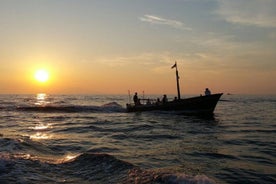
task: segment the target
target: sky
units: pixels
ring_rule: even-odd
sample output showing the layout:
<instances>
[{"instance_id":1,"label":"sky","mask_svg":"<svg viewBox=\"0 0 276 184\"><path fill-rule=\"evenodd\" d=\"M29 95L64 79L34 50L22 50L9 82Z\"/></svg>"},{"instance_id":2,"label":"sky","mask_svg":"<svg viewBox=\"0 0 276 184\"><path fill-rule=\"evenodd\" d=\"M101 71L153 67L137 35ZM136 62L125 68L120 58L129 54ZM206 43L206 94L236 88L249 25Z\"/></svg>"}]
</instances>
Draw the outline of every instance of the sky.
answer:
<instances>
[{"instance_id":1,"label":"sky","mask_svg":"<svg viewBox=\"0 0 276 184\"><path fill-rule=\"evenodd\" d=\"M180 78L181 94L202 94L207 86L213 93L254 94L276 94L276 0L270 0L106 0L0 0L0 94L33 94L41 92L56 94L127 94L127 91L150 94L176 94L175 69L170 68L177 61ZM36 81L33 74L40 69L45 69L49 74L49 80L45 82Z\"/></svg>"}]
</instances>

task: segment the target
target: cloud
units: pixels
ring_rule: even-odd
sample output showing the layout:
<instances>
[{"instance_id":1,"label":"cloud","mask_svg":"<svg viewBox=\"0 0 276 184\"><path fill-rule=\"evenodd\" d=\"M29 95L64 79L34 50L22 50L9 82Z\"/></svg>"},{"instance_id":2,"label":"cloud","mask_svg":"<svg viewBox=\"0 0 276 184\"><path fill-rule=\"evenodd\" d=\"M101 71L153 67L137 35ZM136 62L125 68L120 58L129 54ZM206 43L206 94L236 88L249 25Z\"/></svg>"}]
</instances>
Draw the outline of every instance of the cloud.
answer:
<instances>
[{"instance_id":1,"label":"cloud","mask_svg":"<svg viewBox=\"0 0 276 184\"><path fill-rule=\"evenodd\" d=\"M121 67L129 65L133 65L134 62L137 67L138 65L146 67L158 65L164 65L168 64L169 65L174 62L170 62L171 55L172 54L168 52L156 53L152 53L149 52L145 53L139 53L134 55L114 56L111 57L97 58L96 61L108 66L113 67Z\"/></svg>"},{"instance_id":2,"label":"cloud","mask_svg":"<svg viewBox=\"0 0 276 184\"><path fill-rule=\"evenodd\" d=\"M218 0L219 5L219 9L215 12L220 15L227 21L233 23L247 25L254 25L260 27L271 27L275 28L276 26L276 1L274 0Z\"/></svg>"},{"instance_id":3,"label":"cloud","mask_svg":"<svg viewBox=\"0 0 276 184\"><path fill-rule=\"evenodd\" d=\"M153 24L165 25L173 27L178 29L187 30L192 30L192 29L186 26L180 21L168 19L163 18L153 15L144 15L144 16L139 18L141 21L146 22Z\"/></svg>"}]
</instances>

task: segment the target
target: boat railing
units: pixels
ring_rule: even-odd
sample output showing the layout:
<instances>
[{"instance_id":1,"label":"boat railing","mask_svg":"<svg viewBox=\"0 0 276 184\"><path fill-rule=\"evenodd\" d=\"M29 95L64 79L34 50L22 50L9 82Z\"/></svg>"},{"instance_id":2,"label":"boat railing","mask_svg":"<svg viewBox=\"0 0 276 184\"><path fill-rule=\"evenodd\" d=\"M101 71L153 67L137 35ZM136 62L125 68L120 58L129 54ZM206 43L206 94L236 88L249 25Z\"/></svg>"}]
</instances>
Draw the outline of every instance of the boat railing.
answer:
<instances>
[{"instance_id":1,"label":"boat railing","mask_svg":"<svg viewBox=\"0 0 276 184\"><path fill-rule=\"evenodd\" d=\"M146 98L141 98L137 104L133 103L129 103L127 104L131 106L142 105L161 105L164 103L161 101L157 98L158 99ZM168 101L170 102L174 101L173 99L172 101Z\"/></svg>"},{"instance_id":2,"label":"boat railing","mask_svg":"<svg viewBox=\"0 0 276 184\"><path fill-rule=\"evenodd\" d=\"M156 104L157 103L157 99L143 98L144 99L139 99L138 105L149 105ZM137 105L137 103L136 105L133 101L133 103L129 103L127 104L133 106Z\"/></svg>"}]
</instances>

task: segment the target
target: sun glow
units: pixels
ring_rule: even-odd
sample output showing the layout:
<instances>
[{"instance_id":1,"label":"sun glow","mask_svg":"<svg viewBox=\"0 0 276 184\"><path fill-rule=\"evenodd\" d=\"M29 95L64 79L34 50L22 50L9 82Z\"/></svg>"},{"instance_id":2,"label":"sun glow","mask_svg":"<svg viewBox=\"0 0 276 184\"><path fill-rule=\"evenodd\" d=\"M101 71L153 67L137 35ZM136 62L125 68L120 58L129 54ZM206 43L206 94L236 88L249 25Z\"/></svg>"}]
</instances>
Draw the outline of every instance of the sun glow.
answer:
<instances>
[{"instance_id":1,"label":"sun glow","mask_svg":"<svg viewBox=\"0 0 276 184\"><path fill-rule=\"evenodd\" d=\"M39 82L43 83L48 81L49 79L49 75L48 71L47 71L44 69L39 69L41 70L37 70L34 75L34 78Z\"/></svg>"}]
</instances>

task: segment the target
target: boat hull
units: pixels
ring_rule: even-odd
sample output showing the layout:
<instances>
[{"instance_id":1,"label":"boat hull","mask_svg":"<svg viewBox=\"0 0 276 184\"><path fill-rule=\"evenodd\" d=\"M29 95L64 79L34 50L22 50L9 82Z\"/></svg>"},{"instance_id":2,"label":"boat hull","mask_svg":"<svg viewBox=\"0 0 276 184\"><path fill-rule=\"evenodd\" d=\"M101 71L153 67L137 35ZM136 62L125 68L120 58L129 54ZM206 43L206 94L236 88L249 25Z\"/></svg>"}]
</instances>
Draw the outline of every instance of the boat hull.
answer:
<instances>
[{"instance_id":1,"label":"boat hull","mask_svg":"<svg viewBox=\"0 0 276 184\"><path fill-rule=\"evenodd\" d=\"M126 105L127 109L127 112L138 112L159 110L162 111L181 111L181 113L190 114L203 114L201 115L209 114L213 114L213 113L218 102L223 93L217 93L219 94L214 94L206 96L201 96L183 99L178 100L174 101L170 101L166 103L162 104L139 105L129 104Z\"/></svg>"}]
</instances>

